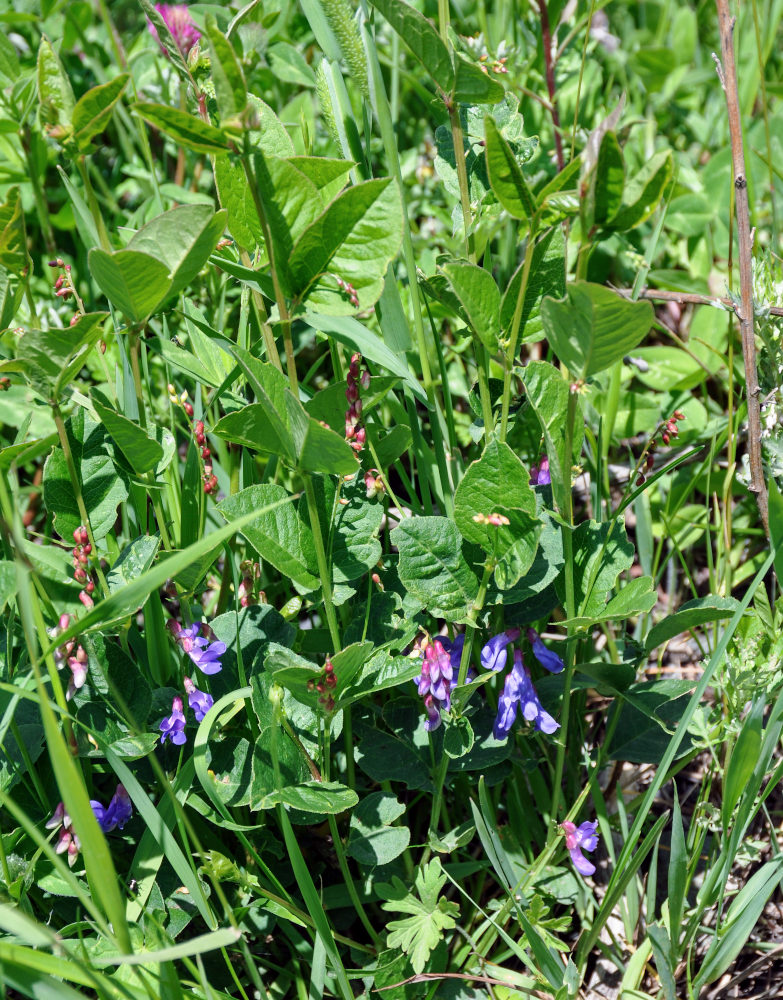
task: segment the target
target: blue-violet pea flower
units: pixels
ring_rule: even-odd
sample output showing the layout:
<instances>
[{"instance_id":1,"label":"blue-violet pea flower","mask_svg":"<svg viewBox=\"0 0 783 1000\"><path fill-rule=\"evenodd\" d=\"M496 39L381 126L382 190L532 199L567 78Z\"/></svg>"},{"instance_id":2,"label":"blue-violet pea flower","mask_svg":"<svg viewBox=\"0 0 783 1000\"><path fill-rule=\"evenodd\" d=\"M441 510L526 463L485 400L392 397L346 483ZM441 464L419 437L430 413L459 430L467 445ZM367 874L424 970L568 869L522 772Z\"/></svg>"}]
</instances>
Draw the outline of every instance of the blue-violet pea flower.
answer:
<instances>
[{"instance_id":1,"label":"blue-violet pea flower","mask_svg":"<svg viewBox=\"0 0 783 1000\"><path fill-rule=\"evenodd\" d=\"M208 693L199 690L189 677L184 677L184 689L188 696L188 703L190 708L194 711L195 717L198 722L202 721L214 702L213 697Z\"/></svg>"},{"instance_id":2,"label":"blue-violet pea flower","mask_svg":"<svg viewBox=\"0 0 783 1000\"><path fill-rule=\"evenodd\" d=\"M533 628L528 628L527 633L528 638L532 646L534 656L543 667L552 673L560 673L564 668L564 663L560 656L545 646L541 638Z\"/></svg>"},{"instance_id":3,"label":"blue-violet pea flower","mask_svg":"<svg viewBox=\"0 0 783 1000\"><path fill-rule=\"evenodd\" d=\"M543 708L533 685L530 673L524 665L521 651L515 650L513 668L506 677L503 692L499 700L498 712L492 733L498 741L507 738L516 719L518 709L521 707L523 717L529 722L533 722L536 729L546 734L553 734L559 727L559 723Z\"/></svg>"},{"instance_id":4,"label":"blue-violet pea flower","mask_svg":"<svg viewBox=\"0 0 783 1000\"><path fill-rule=\"evenodd\" d=\"M201 626L198 622L184 628L180 627L175 636L177 641L183 650L203 673L210 675L219 672L222 668L220 658L226 651L226 644L218 641L212 641L200 635Z\"/></svg>"},{"instance_id":5,"label":"blue-violet pea flower","mask_svg":"<svg viewBox=\"0 0 783 1000\"><path fill-rule=\"evenodd\" d=\"M116 828L122 830L131 817L133 809L130 797L122 784L118 784L115 792L104 812L102 818L98 820L102 830L106 833Z\"/></svg>"},{"instance_id":6,"label":"blue-violet pea flower","mask_svg":"<svg viewBox=\"0 0 783 1000\"><path fill-rule=\"evenodd\" d=\"M530 472L531 474L529 484L532 486L551 485L551 479L548 456L544 455L540 459L538 465L532 465Z\"/></svg>"},{"instance_id":7,"label":"blue-violet pea flower","mask_svg":"<svg viewBox=\"0 0 783 1000\"><path fill-rule=\"evenodd\" d=\"M598 842L597 827L597 821L586 821L577 827L573 822L565 821L560 825L565 834L567 848L576 869L584 876L589 876L595 873L595 867L582 853L582 849L591 852L596 848Z\"/></svg>"},{"instance_id":8,"label":"blue-violet pea flower","mask_svg":"<svg viewBox=\"0 0 783 1000\"><path fill-rule=\"evenodd\" d=\"M520 628L510 628L490 638L481 651L480 657L481 665L485 670L500 671L506 667L508 652L506 648L509 644L519 638Z\"/></svg>"},{"instance_id":9,"label":"blue-violet pea flower","mask_svg":"<svg viewBox=\"0 0 783 1000\"><path fill-rule=\"evenodd\" d=\"M172 701L172 711L170 716L163 719L160 724L159 729L162 734L161 739L161 744L165 742L167 738L173 743L180 746L186 742L186 736L184 731L186 722L183 712L183 702L181 697L175 696Z\"/></svg>"},{"instance_id":10,"label":"blue-violet pea flower","mask_svg":"<svg viewBox=\"0 0 783 1000\"><path fill-rule=\"evenodd\" d=\"M450 709L450 698L454 673L451 657L440 640L437 639L426 647L422 663L421 674L415 680L418 686L418 692L423 698L428 717L424 728L431 732L439 727L441 720L441 711Z\"/></svg>"}]
</instances>

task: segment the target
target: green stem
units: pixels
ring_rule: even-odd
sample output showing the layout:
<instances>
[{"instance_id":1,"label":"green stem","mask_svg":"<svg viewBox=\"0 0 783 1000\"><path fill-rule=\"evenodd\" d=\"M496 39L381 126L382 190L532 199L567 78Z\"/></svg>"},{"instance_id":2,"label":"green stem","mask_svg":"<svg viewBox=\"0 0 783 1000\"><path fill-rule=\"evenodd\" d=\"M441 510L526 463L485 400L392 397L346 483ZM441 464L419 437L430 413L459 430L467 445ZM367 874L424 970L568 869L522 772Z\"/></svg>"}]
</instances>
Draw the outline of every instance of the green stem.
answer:
<instances>
[{"instance_id":1,"label":"green stem","mask_svg":"<svg viewBox=\"0 0 783 1000\"><path fill-rule=\"evenodd\" d=\"M461 204L465 234L465 246L468 259L472 262L476 263L475 244L474 237L471 231L472 221L469 187L466 164L463 132L458 105L451 101L448 106L459 187Z\"/></svg>"},{"instance_id":2,"label":"green stem","mask_svg":"<svg viewBox=\"0 0 783 1000\"><path fill-rule=\"evenodd\" d=\"M128 332L129 344L129 352L139 419L139 423L141 428L146 431L147 427L146 413L144 401L141 375L139 362L140 332L138 327L131 327Z\"/></svg>"},{"instance_id":3,"label":"green stem","mask_svg":"<svg viewBox=\"0 0 783 1000\"><path fill-rule=\"evenodd\" d=\"M563 473L566 479L564 486L565 509L561 513L566 523L563 531L564 567L566 599L567 635L569 640L574 630L573 621L577 614L576 603L573 546L573 506L572 473L574 431L577 408L577 395L572 390L569 394L565 439L565 466ZM557 746L551 815L552 821L556 823L562 792L562 783L570 717L570 697L576 658L574 643L566 641L561 738ZM549 840L556 836L556 827L552 827Z\"/></svg>"},{"instance_id":4,"label":"green stem","mask_svg":"<svg viewBox=\"0 0 783 1000\"><path fill-rule=\"evenodd\" d=\"M311 475L305 474L304 478L305 490L320 578L326 617L335 654L341 650L341 642L332 595L331 577L328 566L315 493Z\"/></svg>"},{"instance_id":5,"label":"green stem","mask_svg":"<svg viewBox=\"0 0 783 1000\"><path fill-rule=\"evenodd\" d=\"M84 156L81 156L76 159L77 168L81 177L87 198L89 208L94 220L102 248L107 252L111 252L112 248L108 235L102 213L99 206L86 169Z\"/></svg>"},{"instance_id":6,"label":"green stem","mask_svg":"<svg viewBox=\"0 0 783 1000\"><path fill-rule=\"evenodd\" d=\"M521 325L521 320L532 261L535 243L535 235L537 227L537 218L531 219L519 290L509 333L509 342L504 358L504 380L501 421L500 440L505 442L507 434L511 389L511 378Z\"/></svg>"},{"instance_id":7,"label":"green stem","mask_svg":"<svg viewBox=\"0 0 783 1000\"><path fill-rule=\"evenodd\" d=\"M54 255L56 248L56 244L45 197L40 183L40 179L34 165L30 148L31 134L29 128L25 127L19 135L27 169L27 175L32 185L35 204L48 255Z\"/></svg>"},{"instance_id":8,"label":"green stem","mask_svg":"<svg viewBox=\"0 0 783 1000\"><path fill-rule=\"evenodd\" d=\"M475 356L477 368L477 375L484 427L484 433L485 443L489 443L494 427L494 421L488 383L487 370L487 351L483 344L474 332L473 339Z\"/></svg>"},{"instance_id":9,"label":"green stem","mask_svg":"<svg viewBox=\"0 0 783 1000\"><path fill-rule=\"evenodd\" d=\"M349 869L345 852L334 815L330 814L328 818L329 827L333 844L345 885L354 908L362 924L379 952L383 949L383 942L369 918L357 893L354 879Z\"/></svg>"}]
</instances>

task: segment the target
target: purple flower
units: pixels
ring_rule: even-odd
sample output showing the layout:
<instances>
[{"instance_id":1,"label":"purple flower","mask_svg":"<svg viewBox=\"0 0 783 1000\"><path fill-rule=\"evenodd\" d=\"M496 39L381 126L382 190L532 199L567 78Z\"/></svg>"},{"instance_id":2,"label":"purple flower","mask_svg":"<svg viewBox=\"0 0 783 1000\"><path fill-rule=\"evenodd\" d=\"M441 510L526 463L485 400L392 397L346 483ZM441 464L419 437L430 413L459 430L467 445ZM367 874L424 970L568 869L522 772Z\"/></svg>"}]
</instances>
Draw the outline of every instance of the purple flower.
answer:
<instances>
[{"instance_id":1,"label":"purple flower","mask_svg":"<svg viewBox=\"0 0 783 1000\"><path fill-rule=\"evenodd\" d=\"M566 840L566 846L569 851L572 861L577 871L584 876L590 876L596 871L595 866L583 856L582 849L591 852L596 848L598 842L597 829L597 821L585 821L577 828L573 822L566 821L561 824Z\"/></svg>"},{"instance_id":2,"label":"purple flower","mask_svg":"<svg viewBox=\"0 0 783 1000\"><path fill-rule=\"evenodd\" d=\"M486 670L500 671L506 667L508 654L506 647L520 636L520 628L512 628L492 637L482 648L480 656L481 666Z\"/></svg>"},{"instance_id":3,"label":"purple flower","mask_svg":"<svg viewBox=\"0 0 783 1000\"><path fill-rule=\"evenodd\" d=\"M194 711L195 717L198 722L202 721L214 702L213 697L208 693L198 690L189 677L184 677L184 687L187 694L189 707Z\"/></svg>"},{"instance_id":4,"label":"purple flower","mask_svg":"<svg viewBox=\"0 0 783 1000\"><path fill-rule=\"evenodd\" d=\"M533 628L528 628L527 633L528 638L532 646L533 654L541 665L546 669L552 673L560 673L564 668L564 663L560 656L546 647L537 632Z\"/></svg>"},{"instance_id":5,"label":"purple flower","mask_svg":"<svg viewBox=\"0 0 783 1000\"><path fill-rule=\"evenodd\" d=\"M45 825L47 829L55 829L59 828L55 852L59 854L67 852L68 867L73 867L80 850L80 842L73 828L70 817L66 810L62 800L57 806L54 813ZM102 810L100 803L90 801L94 811L96 806Z\"/></svg>"},{"instance_id":6,"label":"purple flower","mask_svg":"<svg viewBox=\"0 0 783 1000\"><path fill-rule=\"evenodd\" d=\"M454 668L452 660L456 643L452 645L451 656L446 650L441 640L436 640L427 646L423 657L421 674L415 680L418 686L418 692L424 699L424 704L429 718L425 721L425 730L434 731L441 724L441 711L450 709L450 697L453 684Z\"/></svg>"},{"instance_id":7,"label":"purple flower","mask_svg":"<svg viewBox=\"0 0 783 1000\"><path fill-rule=\"evenodd\" d=\"M225 643L217 641L210 642L210 640L200 635L201 627L200 623L196 623L186 628L180 628L176 633L176 640L183 650L203 673L210 675L219 672L222 668L219 657L225 653L227 648Z\"/></svg>"},{"instance_id":8,"label":"purple flower","mask_svg":"<svg viewBox=\"0 0 783 1000\"><path fill-rule=\"evenodd\" d=\"M184 58L186 58L190 50L200 38L201 34L193 22L186 5L182 4L165 4L157 3L154 8L160 15L171 33L173 38ZM158 41L158 34L154 25L148 21L149 29L154 38ZM159 43L161 50L165 55L167 50Z\"/></svg>"},{"instance_id":9,"label":"purple flower","mask_svg":"<svg viewBox=\"0 0 783 1000\"><path fill-rule=\"evenodd\" d=\"M551 477L549 467L549 461L547 456L543 455L540 459L538 465L532 466L530 471L531 475L529 482L531 486L551 485Z\"/></svg>"},{"instance_id":10,"label":"purple flower","mask_svg":"<svg viewBox=\"0 0 783 1000\"><path fill-rule=\"evenodd\" d=\"M172 703L172 712L170 716L163 719L159 727L161 734L161 745L169 738L175 745L183 745L186 741L186 736L184 731L186 722L183 712L183 700L178 696L174 696Z\"/></svg>"},{"instance_id":11,"label":"purple flower","mask_svg":"<svg viewBox=\"0 0 783 1000\"><path fill-rule=\"evenodd\" d=\"M117 828L122 830L132 814L132 805L129 795L122 784L118 784L115 793L104 812L102 819L99 819L99 824L105 833Z\"/></svg>"},{"instance_id":12,"label":"purple flower","mask_svg":"<svg viewBox=\"0 0 783 1000\"><path fill-rule=\"evenodd\" d=\"M533 685L529 671L524 666L521 651L515 650L513 668L506 677L503 692L499 700L498 712L492 734L499 740L506 739L516 719L518 709L521 707L523 716L528 722L533 722L536 729L547 734L552 734L559 728L559 724L542 706Z\"/></svg>"}]
</instances>

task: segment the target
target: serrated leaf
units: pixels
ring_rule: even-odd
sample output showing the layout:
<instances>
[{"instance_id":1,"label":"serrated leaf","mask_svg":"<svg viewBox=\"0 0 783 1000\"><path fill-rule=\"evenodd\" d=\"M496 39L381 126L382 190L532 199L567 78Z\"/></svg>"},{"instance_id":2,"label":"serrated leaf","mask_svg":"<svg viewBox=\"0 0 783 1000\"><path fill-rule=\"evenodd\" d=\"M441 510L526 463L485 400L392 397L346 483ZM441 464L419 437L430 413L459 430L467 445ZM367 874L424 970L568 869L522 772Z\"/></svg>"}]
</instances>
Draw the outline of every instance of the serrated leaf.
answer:
<instances>
[{"instance_id":1,"label":"serrated leaf","mask_svg":"<svg viewBox=\"0 0 783 1000\"><path fill-rule=\"evenodd\" d=\"M391 885L379 884L375 888L385 901L381 907L387 911L406 913L410 916L387 923L387 945L391 948L399 947L409 955L413 969L418 975L422 972L431 953L436 948L444 933L456 926L456 917L460 914L458 905L438 897L447 877L442 872L440 860L434 859L423 866L416 875L415 886L416 893L406 893L403 883L396 877Z\"/></svg>"}]
</instances>

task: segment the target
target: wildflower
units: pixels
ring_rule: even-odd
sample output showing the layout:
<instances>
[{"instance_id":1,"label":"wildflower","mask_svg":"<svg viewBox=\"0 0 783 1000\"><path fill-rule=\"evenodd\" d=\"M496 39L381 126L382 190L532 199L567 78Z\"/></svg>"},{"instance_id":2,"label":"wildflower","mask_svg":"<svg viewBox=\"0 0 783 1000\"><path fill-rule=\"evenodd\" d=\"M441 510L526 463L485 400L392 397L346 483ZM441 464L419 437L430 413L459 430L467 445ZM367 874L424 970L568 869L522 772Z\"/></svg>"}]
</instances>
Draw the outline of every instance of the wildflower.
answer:
<instances>
[{"instance_id":1,"label":"wildflower","mask_svg":"<svg viewBox=\"0 0 783 1000\"><path fill-rule=\"evenodd\" d=\"M507 646L518 638L520 634L520 628L511 628L492 637L482 648L480 656L481 666L486 670L500 671L505 668L507 661Z\"/></svg>"},{"instance_id":2,"label":"wildflower","mask_svg":"<svg viewBox=\"0 0 783 1000\"><path fill-rule=\"evenodd\" d=\"M186 5L182 4L163 4L159 3L155 5L155 9L160 15L171 33L173 38L185 59L190 51L202 35L193 22ZM148 21L149 29L154 38L159 41L156 28ZM166 49L159 43L162 53L166 55Z\"/></svg>"},{"instance_id":3,"label":"wildflower","mask_svg":"<svg viewBox=\"0 0 783 1000\"><path fill-rule=\"evenodd\" d=\"M597 829L597 821L584 821L578 828L573 822L565 821L561 825L565 835L567 848L570 854L573 863L578 872L584 876L590 876L596 871L595 866L583 856L582 849L592 852L596 847L598 842Z\"/></svg>"},{"instance_id":4,"label":"wildflower","mask_svg":"<svg viewBox=\"0 0 783 1000\"><path fill-rule=\"evenodd\" d=\"M423 698L428 717L424 728L431 732L439 727L441 720L441 711L450 709L450 699L454 669L452 658L440 640L436 640L426 647L423 659L421 675L415 679L418 686L418 692Z\"/></svg>"},{"instance_id":5,"label":"wildflower","mask_svg":"<svg viewBox=\"0 0 783 1000\"><path fill-rule=\"evenodd\" d=\"M219 658L227 651L225 643L217 641L210 642L210 640L200 635L201 629L200 623L195 623L185 629L178 625L176 631L172 627L176 640L183 650L203 673L210 675L219 672L222 668Z\"/></svg>"},{"instance_id":6,"label":"wildflower","mask_svg":"<svg viewBox=\"0 0 783 1000\"><path fill-rule=\"evenodd\" d=\"M564 668L564 663L560 656L546 647L537 632L533 628L528 628L527 633L528 638L532 646L532 650L535 657L544 668L552 673L560 673Z\"/></svg>"},{"instance_id":7,"label":"wildflower","mask_svg":"<svg viewBox=\"0 0 783 1000\"><path fill-rule=\"evenodd\" d=\"M559 728L559 724L542 706L533 685L529 671L524 667L521 650L515 650L513 668L506 677L503 692L499 700L498 712L492 732L497 740L502 740L507 738L514 723L520 706L524 718L529 722L533 722L536 729L547 734L552 734Z\"/></svg>"},{"instance_id":8,"label":"wildflower","mask_svg":"<svg viewBox=\"0 0 783 1000\"><path fill-rule=\"evenodd\" d=\"M171 742L177 745L183 745L186 741L186 736L184 731L186 722L183 712L183 701L179 696L175 696L172 701L172 711L170 716L163 719L160 724L159 729L162 734L161 739L161 745L169 738Z\"/></svg>"},{"instance_id":9,"label":"wildflower","mask_svg":"<svg viewBox=\"0 0 783 1000\"><path fill-rule=\"evenodd\" d=\"M551 485L551 479L548 456L544 455L540 459L538 465L531 466L529 485L533 486L540 485Z\"/></svg>"},{"instance_id":10,"label":"wildflower","mask_svg":"<svg viewBox=\"0 0 783 1000\"><path fill-rule=\"evenodd\" d=\"M202 721L214 702L213 697L208 693L199 690L189 677L184 677L184 687L187 694L189 707L194 711L195 717L198 722Z\"/></svg>"},{"instance_id":11,"label":"wildflower","mask_svg":"<svg viewBox=\"0 0 783 1000\"><path fill-rule=\"evenodd\" d=\"M55 850L57 854L66 853L69 866L73 867L81 847L80 842L73 828L71 819L65 808L64 802L60 801L52 815L45 825L46 829L59 829ZM100 825L105 810L99 801L90 800L90 804Z\"/></svg>"},{"instance_id":12,"label":"wildflower","mask_svg":"<svg viewBox=\"0 0 783 1000\"><path fill-rule=\"evenodd\" d=\"M102 819L98 819L100 827L104 833L109 832L114 829L123 829L132 814L132 805L129 795L122 784L118 784L114 795L104 811ZM95 812L95 804L91 803Z\"/></svg>"}]
</instances>

